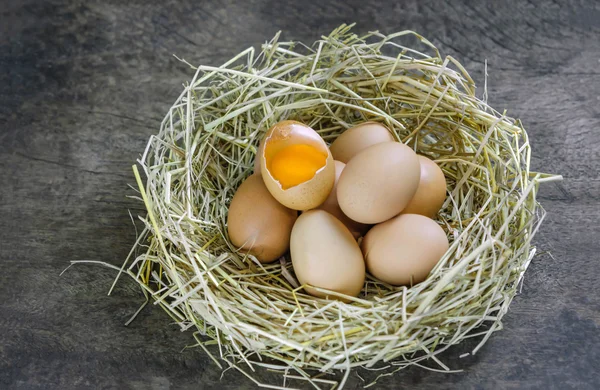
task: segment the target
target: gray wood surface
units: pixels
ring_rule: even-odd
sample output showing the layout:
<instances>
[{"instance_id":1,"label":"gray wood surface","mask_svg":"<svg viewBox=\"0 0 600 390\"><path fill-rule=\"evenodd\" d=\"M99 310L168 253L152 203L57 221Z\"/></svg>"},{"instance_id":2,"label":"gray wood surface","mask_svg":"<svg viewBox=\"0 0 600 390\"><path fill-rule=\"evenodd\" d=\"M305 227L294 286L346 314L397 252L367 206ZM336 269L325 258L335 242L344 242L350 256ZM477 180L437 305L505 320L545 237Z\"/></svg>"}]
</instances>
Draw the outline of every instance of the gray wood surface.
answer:
<instances>
[{"instance_id":1,"label":"gray wood surface","mask_svg":"<svg viewBox=\"0 0 600 390\"><path fill-rule=\"evenodd\" d=\"M105 295L116 273L98 266L79 266L58 277L71 259L89 259L121 264L135 238L128 212L143 212L141 204L125 196L133 195L131 165L192 73L171 55L176 54L195 64L218 65L246 47L260 44L282 29L286 38L311 42L343 22L358 22L357 31L377 29L387 33L412 28L461 61L483 87L483 60L489 63L489 100L493 106L523 120L533 143L532 169L564 174L565 182L542 186L539 199L550 213L535 242L543 254L535 258L525 278L524 287L505 319L505 330L496 333L478 354L461 359L457 356L472 349L476 342L461 344L442 357L450 367L464 372L448 375L412 368L379 381L379 388L556 389L600 389L600 201L600 3L590 0L503 2L413 0L341 1L155 1L1 0L0 13L0 389L153 389L254 388L250 381L231 370L220 380L221 373L200 350L181 350L192 341L190 333L182 333L158 307L149 307L127 328L123 324L143 300L138 287L125 279L110 298ZM361 388L363 382L353 373L346 388ZM262 380L274 381L275 375L264 375Z\"/></svg>"}]
</instances>

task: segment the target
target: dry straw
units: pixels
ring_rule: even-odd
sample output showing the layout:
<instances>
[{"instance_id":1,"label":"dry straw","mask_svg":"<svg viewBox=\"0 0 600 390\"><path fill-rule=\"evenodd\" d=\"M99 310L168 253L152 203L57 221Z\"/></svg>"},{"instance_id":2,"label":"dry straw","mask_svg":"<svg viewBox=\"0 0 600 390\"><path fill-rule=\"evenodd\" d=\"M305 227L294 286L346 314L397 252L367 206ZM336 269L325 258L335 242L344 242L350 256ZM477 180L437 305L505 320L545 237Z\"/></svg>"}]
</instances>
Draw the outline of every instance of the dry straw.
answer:
<instances>
[{"instance_id":1,"label":"dry straw","mask_svg":"<svg viewBox=\"0 0 600 390\"><path fill-rule=\"evenodd\" d=\"M344 25L309 47L297 42L279 42L279 34L257 53L250 47L220 67L200 66L162 122L159 134L152 137L138 162L146 178L145 184L134 166L142 200L146 206L145 227L123 267L144 289L145 295L164 308L182 329L194 329L195 338L220 367L235 367L253 380L257 369L281 370L283 386L292 378L308 380L315 388L331 388L335 383L317 374L342 369L341 388L353 367L387 367L387 373L432 359L442 372L449 369L435 355L469 337L483 336L474 354L498 328L536 251L530 243L545 214L536 201L538 183L560 178L529 171L530 143L520 122L499 113L475 96L475 85L465 69L452 57L442 58L431 42L408 30L386 36L374 31L360 38ZM448 179L448 198L438 218L450 238L451 247L425 282L412 287L393 287L372 279L366 281L363 292L349 304L319 299L304 294L295 281L289 258L265 266L237 252L227 239L226 221L228 205L237 187L251 172L259 140L270 126L283 119L295 119L310 125L329 142L351 125L369 120L384 123L399 141L436 160ZM412 42L433 54L429 55L402 45L398 41Z\"/></svg>"}]
</instances>

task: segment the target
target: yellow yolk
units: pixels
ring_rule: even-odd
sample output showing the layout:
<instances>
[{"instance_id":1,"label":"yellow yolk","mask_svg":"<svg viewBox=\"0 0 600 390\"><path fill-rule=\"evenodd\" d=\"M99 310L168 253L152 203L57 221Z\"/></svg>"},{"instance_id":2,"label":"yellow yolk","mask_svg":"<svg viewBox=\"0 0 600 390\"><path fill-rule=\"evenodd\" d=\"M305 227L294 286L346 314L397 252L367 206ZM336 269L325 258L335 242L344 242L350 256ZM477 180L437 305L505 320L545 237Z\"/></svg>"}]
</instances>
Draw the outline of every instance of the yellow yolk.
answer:
<instances>
[{"instance_id":1,"label":"yellow yolk","mask_svg":"<svg viewBox=\"0 0 600 390\"><path fill-rule=\"evenodd\" d=\"M312 146L306 145L298 144L289 146L284 148L272 157L271 161L268 161L268 168L271 174L280 184L284 190L290 188L307 181L314 177L315 173L325 165L327 156Z\"/></svg>"}]
</instances>

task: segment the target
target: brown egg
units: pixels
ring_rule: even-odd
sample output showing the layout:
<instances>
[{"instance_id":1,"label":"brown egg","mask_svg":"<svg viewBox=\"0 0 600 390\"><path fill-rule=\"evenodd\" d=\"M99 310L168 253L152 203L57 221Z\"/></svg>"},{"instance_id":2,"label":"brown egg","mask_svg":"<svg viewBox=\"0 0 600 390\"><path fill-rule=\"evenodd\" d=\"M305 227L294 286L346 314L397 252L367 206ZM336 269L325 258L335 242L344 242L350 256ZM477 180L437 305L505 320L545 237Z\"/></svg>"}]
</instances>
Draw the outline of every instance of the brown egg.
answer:
<instances>
[{"instance_id":1,"label":"brown egg","mask_svg":"<svg viewBox=\"0 0 600 390\"><path fill-rule=\"evenodd\" d=\"M252 175L241 184L234 196L229 207L227 225L230 242L244 252L254 255L261 263L267 263L275 260L282 256L289 248L291 231L297 218L297 211L285 207L275 200L267 189L260 175Z\"/></svg>"},{"instance_id":2,"label":"brown egg","mask_svg":"<svg viewBox=\"0 0 600 390\"><path fill-rule=\"evenodd\" d=\"M261 173L266 186L275 199L287 207L296 210L308 210L319 206L325 201L334 185L335 177L335 169L332 156L323 139L311 128L299 122L293 121L284 121L276 124L266 133L263 151L259 156L261 165Z\"/></svg>"},{"instance_id":3,"label":"brown egg","mask_svg":"<svg viewBox=\"0 0 600 390\"><path fill-rule=\"evenodd\" d=\"M373 145L384 142L393 142L394 138L390 131L384 126L375 122L367 122L346 130L330 145L330 150L334 159L346 163L354 156L363 150Z\"/></svg>"},{"instance_id":4,"label":"brown egg","mask_svg":"<svg viewBox=\"0 0 600 390\"><path fill-rule=\"evenodd\" d=\"M365 278L365 266L360 248L349 230L338 220L330 214L322 210L311 210L300 214L292 230L290 249L293 266L296 276L302 285L306 284L351 296L358 296L363 286ZM309 287L304 289L309 294L319 297L327 297L327 295ZM334 295L328 298L340 299Z\"/></svg>"},{"instance_id":5,"label":"brown egg","mask_svg":"<svg viewBox=\"0 0 600 390\"><path fill-rule=\"evenodd\" d=\"M410 286L421 282L426 279L428 275L448 249L449 245L447 237L443 229L433 220L425 216L414 214L403 214L373 227L365 236L361 245L367 268L370 274L380 280L393 285L405 285Z\"/></svg>"},{"instance_id":6,"label":"brown egg","mask_svg":"<svg viewBox=\"0 0 600 390\"><path fill-rule=\"evenodd\" d=\"M420 180L418 188L415 194L409 203L402 212L404 214L418 214L433 218L437 215L446 198L446 181L443 172L435 162L423 156L419 156L420 168Z\"/></svg>"},{"instance_id":7,"label":"brown egg","mask_svg":"<svg viewBox=\"0 0 600 390\"><path fill-rule=\"evenodd\" d=\"M339 206L337 198L337 183L342 172L346 164L339 161L334 161L335 167L335 174L336 174L334 186L328 197L323 204L318 207L318 209L326 211L331 214L344 224L350 231L356 239L365 234L369 227L369 225L362 224L351 219L344 214Z\"/></svg>"},{"instance_id":8,"label":"brown egg","mask_svg":"<svg viewBox=\"0 0 600 390\"><path fill-rule=\"evenodd\" d=\"M341 210L352 220L366 224L380 223L397 215L403 210L410 201L418 188L420 173L419 159L415 152L406 145L395 142L385 142L369 147L355 156L348 162L339 179L337 186L337 197Z\"/></svg>"}]
</instances>

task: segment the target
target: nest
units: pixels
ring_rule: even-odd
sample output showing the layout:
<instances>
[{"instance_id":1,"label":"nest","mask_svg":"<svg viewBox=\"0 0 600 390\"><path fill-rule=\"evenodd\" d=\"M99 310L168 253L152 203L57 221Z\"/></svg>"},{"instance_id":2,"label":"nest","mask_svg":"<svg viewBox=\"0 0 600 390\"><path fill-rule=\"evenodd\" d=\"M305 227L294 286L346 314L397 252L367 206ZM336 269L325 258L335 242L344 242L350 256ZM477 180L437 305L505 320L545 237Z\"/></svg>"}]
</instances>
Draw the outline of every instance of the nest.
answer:
<instances>
[{"instance_id":1,"label":"nest","mask_svg":"<svg viewBox=\"0 0 600 390\"><path fill-rule=\"evenodd\" d=\"M341 387L354 367L386 367L388 371L421 364L428 358L442 371L449 370L435 355L471 336L484 336L474 352L499 328L535 251L530 243L545 214L536 201L537 184L555 177L529 171L530 143L521 123L494 110L475 95L475 84L464 68L452 57L442 58L432 43L415 33L406 31L386 36L374 31L360 38L344 25L309 47L297 42L281 42L278 35L257 52L251 47L219 67L200 66L163 120L159 133L151 137L138 163L146 177L145 185L135 165L134 170L147 215L139 218L146 224L123 268L142 286L147 297L164 308L183 330L192 328L197 342L220 367L235 367L250 377L258 367L282 371L284 387L288 378L306 379L317 387L335 383L316 374L342 370ZM267 266L237 251L228 241L226 225L228 206L238 186L251 174L257 147L267 128L284 119L298 120L314 128L329 144L348 127L367 121L379 121L393 131L394 137L437 162L448 180L448 197L438 217L450 240L451 247L425 281L412 287L394 287L368 277L360 295L349 303L319 299L304 293L296 280L288 257ZM427 54L398 43L406 40L422 48Z\"/></svg>"}]
</instances>

